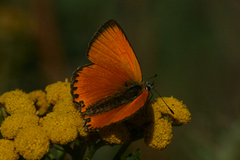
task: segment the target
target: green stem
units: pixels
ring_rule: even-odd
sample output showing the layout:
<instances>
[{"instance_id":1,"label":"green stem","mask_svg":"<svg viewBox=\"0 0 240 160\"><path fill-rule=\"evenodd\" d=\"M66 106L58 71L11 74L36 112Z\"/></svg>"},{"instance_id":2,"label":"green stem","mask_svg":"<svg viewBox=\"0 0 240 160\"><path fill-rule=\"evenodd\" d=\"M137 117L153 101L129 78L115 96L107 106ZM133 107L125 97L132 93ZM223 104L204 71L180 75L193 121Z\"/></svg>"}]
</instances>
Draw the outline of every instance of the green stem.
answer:
<instances>
[{"instance_id":1,"label":"green stem","mask_svg":"<svg viewBox=\"0 0 240 160\"><path fill-rule=\"evenodd\" d=\"M123 144L118 151L114 157L113 160L120 160L122 155L123 155L123 154L127 149L132 142L128 142L124 144Z\"/></svg>"}]
</instances>

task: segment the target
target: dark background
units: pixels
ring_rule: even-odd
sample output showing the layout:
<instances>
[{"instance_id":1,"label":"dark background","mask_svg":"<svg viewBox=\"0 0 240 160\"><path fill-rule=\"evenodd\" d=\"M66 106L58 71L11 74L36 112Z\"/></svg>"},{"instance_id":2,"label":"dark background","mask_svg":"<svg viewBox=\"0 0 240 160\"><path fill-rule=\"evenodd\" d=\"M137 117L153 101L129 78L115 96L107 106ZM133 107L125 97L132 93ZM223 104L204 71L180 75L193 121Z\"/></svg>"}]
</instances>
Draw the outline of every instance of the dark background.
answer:
<instances>
[{"instance_id":1,"label":"dark background","mask_svg":"<svg viewBox=\"0 0 240 160\"><path fill-rule=\"evenodd\" d=\"M189 124L178 127L174 127L172 143L166 149L159 151L146 146L142 140L133 143L124 156L134 151L139 147L142 159L163 160L189 159L234 160L240 159L240 108L240 28L240 2L236 0L225 1L209 0L188 1L184 0L163 1L153 0L136 1L118 0L89 1L75 0L36 0L32 1L0 0L0 94L18 88L28 92L38 89L44 89L48 85L57 81L63 81L71 76L72 72L79 66L89 63L85 55L88 43L99 27L109 19L115 19L122 27L135 51L142 69L144 81L158 73L154 88L163 96L173 96L184 102L192 114L192 120ZM111 159L116 152L118 147L104 147L96 153L95 159Z\"/></svg>"}]
</instances>

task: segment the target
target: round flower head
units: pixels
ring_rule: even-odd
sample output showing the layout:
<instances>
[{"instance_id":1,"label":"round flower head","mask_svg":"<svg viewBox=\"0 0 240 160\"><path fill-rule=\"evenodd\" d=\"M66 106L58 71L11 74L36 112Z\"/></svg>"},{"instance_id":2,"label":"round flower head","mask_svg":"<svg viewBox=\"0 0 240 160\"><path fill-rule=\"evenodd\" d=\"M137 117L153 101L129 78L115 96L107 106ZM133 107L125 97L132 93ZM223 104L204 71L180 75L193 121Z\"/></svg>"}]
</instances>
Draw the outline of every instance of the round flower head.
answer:
<instances>
[{"instance_id":1,"label":"round flower head","mask_svg":"<svg viewBox=\"0 0 240 160\"><path fill-rule=\"evenodd\" d=\"M18 160L19 158L19 154L18 156L17 152L14 147L14 142L10 140L4 139L0 139L0 159L3 160Z\"/></svg>"},{"instance_id":2,"label":"round flower head","mask_svg":"<svg viewBox=\"0 0 240 160\"><path fill-rule=\"evenodd\" d=\"M117 124L113 124L109 126L103 128L99 130L99 134L102 139L107 143L112 144L123 144L129 141L130 139L130 134L127 128L124 124L120 123L115 123Z\"/></svg>"},{"instance_id":3,"label":"round flower head","mask_svg":"<svg viewBox=\"0 0 240 160\"><path fill-rule=\"evenodd\" d=\"M16 135L20 129L25 128L31 126L36 126L38 125L39 117L36 115L31 114L27 112L25 113L17 113L7 117L3 122L1 126L1 130L2 136L9 139L13 139Z\"/></svg>"},{"instance_id":4,"label":"round flower head","mask_svg":"<svg viewBox=\"0 0 240 160\"><path fill-rule=\"evenodd\" d=\"M6 110L7 113L11 114L23 112L28 112L34 114L36 113L36 109L35 109L33 97L27 94L20 90L17 89L14 91L7 92L2 95L0 99L0 103L1 103L5 106Z\"/></svg>"},{"instance_id":5,"label":"round flower head","mask_svg":"<svg viewBox=\"0 0 240 160\"><path fill-rule=\"evenodd\" d=\"M144 134L145 138L144 140L146 145L150 146L153 148L160 150L166 148L167 145L169 144L172 137L172 124L162 118L155 122L150 124L145 128L145 132Z\"/></svg>"},{"instance_id":6,"label":"round flower head","mask_svg":"<svg viewBox=\"0 0 240 160\"><path fill-rule=\"evenodd\" d=\"M61 113L75 112L79 110L77 109L75 104L73 103L72 98L73 97L67 97L63 99L62 99L55 104L53 108L53 112L63 112Z\"/></svg>"},{"instance_id":7,"label":"round flower head","mask_svg":"<svg viewBox=\"0 0 240 160\"><path fill-rule=\"evenodd\" d=\"M57 101L59 101L64 98L68 97L72 97L70 93L70 83L68 82L62 82L58 81L57 83L51 84L47 86L45 90L47 93L47 102L52 104L55 105Z\"/></svg>"},{"instance_id":8,"label":"round flower head","mask_svg":"<svg viewBox=\"0 0 240 160\"><path fill-rule=\"evenodd\" d=\"M154 111L154 115L156 111L160 113L165 116L163 117L169 120L168 121L172 123L172 125L180 125L185 124L189 122L190 122L191 118L191 114L187 108L186 105L183 104L182 101L177 100L176 98L170 97L165 97L163 98L166 103L166 104L165 104L161 98L157 98L155 102L153 103L152 107ZM172 114L168 108L167 109L166 105L167 103L169 107L173 110L174 114Z\"/></svg>"},{"instance_id":9,"label":"round flower head","mask_svg":"<svg viewBox=\"0 0 240 160\"><path fill-rule=\"evenodd\" d=\"M51 112L41 119L40 120L40 124L46 132L50 140L54 143L63 145L73 141L77 138L78 133L77 129L80 124L81 124L80 113L78 112L60 113L62 112Z\"/></svg>"},{"instance_id":10,"label":"round flower head","mask_svg":"<svg viewBox=\"0 0 240 160\"><path fill-rule=\"evenodd\" d=\"M19 131L14 141L17 152L26 159L29 160L36 159L40 159L48 152L49 148L49 139L48 139L46 134L43 129L39 126L33 126L35 127L30 127L22 129Z\"/></svg>"},{"instance_id":11,"label":"round flower head","mask_svg":"<svg viewBox=\"0 0 240 160\"><path fill-rule=\"evenodd\" d=\"M40 90L35 90L37 91L33 91L28 94L32 96L36 99L37 99L37 103L35 104L37 109L37 114L41 116L45 114L50 106L50 105L51 104L47 103L46 94L44 91Z\"/></svg>"}]
</instances>

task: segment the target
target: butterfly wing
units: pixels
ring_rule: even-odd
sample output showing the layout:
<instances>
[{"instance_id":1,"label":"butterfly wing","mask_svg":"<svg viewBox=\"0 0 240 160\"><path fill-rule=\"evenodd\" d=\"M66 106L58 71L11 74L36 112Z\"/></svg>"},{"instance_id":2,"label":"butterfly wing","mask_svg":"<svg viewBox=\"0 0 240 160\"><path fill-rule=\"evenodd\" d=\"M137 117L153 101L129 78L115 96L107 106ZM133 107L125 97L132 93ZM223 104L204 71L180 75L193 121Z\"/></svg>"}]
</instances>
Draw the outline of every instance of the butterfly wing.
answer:
<instances>
[{"instance_id":1,"label":"butterfly wing","mask_svg":"<svg viewBox=\"0 0 240 160\"><path fill-rule=\"evenodd\" d=\"M86 109L97 103L99 101L110 96L118 93L125 89L126 85L142 81L142 75L140 67L137 59L124 33L118 24L114 20L110 20L101 26L90 42L87 55L88 58L93 64L88 65L78 68L73 75L72 88L72 93L74 102L81 104L81 112L84 113ZM132 103L125 104L107 112L103 113L90 117L85 117L85 118L90 118L91 122L87 124L93 126L90 128L99 128L107 125L121 120L134 113L134 111L138 109L143 106L146 101L148 95L148 91L143 93L136 99ZM112 117L110 123L104 123L106 122L99 123L100 121L104 121L110 117L108 116ZM111 114L113 113L115 116L118 112L119 114L118 118L114 118ZM130 107L137 108L134 110L130 108Z\"/></svg>"},{"instance_id":2,"label":"butterfly wing","mask_svg":"<svg viewBox=\"0 0 240 160\"><path fill-rule=\"evenodd\" d=\"M87 108L98 102L98 101L107 97L110 95L113 95L120 91L124 87L125 83L123 80L115 76L114 74L107 70L95 64L92 64L81 67L78 68L73 75L72 91L73 99L74 97L74 102L80 103L81 108L81 112L85 112Z\"/></svg>"},{"instance_id":3,"label":"butterfly wing","mask_svg":"<svg viewBox=\"0 0 240 160\"><path fill-rule=\"evenodd\" d=\"M129 103L122 105L114 109L104 113L89 117L85 117L86 121L86 122L85 126L89 129L96 129L101 128L105 126L107 126L113 123L121 121L126 118L129 117L138 111L144 105L147 100L149 91L147 90L146 90L137 98L133 101Z\"/></svg>"},{"instance_id":4,"label":"butterfly wing","mask_svg":"<svg viewBox=\"0 0 240 160\"><path fill-rule=\"evenodd\" d=\"M107 70L108 70L116 76L126 82L135 82L133 81L141 82L142 80L142 75L140 67L137 59L130 44L127 39L123 31L117 23L113 20L110 20L104 24L97 32L94 36L91 42L90 42L87 55L89 60Z\"/></svg>"}]
</instances>

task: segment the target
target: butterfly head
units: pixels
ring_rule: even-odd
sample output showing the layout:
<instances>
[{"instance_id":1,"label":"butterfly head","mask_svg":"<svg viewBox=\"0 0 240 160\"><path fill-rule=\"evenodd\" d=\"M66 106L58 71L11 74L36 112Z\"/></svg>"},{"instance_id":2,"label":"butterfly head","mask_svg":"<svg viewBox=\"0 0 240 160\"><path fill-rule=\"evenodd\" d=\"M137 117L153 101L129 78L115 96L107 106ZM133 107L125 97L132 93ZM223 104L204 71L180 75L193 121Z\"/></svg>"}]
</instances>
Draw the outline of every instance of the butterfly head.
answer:
<instances>
[{"instance_id":1,"label":"butterfly head","mask_svg":"<svg viewBox=\"0 0 240 160\"><path fill-rule=\"evenodd\" d=\"M154 81L151 85L148 81L145 83L146 85L145 89L149 91L153 88L154 83Z\"/></svg>"}]
</instances>

